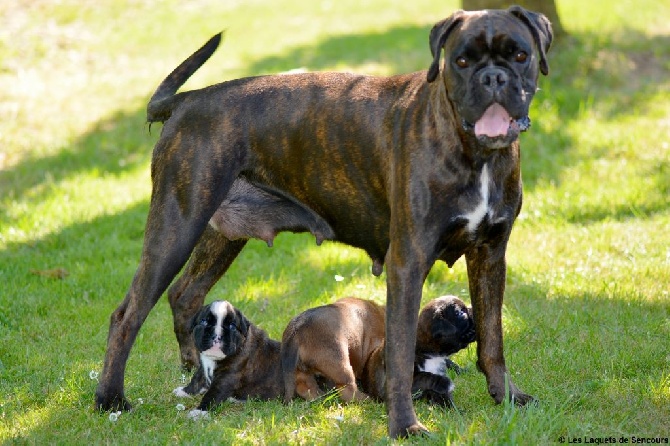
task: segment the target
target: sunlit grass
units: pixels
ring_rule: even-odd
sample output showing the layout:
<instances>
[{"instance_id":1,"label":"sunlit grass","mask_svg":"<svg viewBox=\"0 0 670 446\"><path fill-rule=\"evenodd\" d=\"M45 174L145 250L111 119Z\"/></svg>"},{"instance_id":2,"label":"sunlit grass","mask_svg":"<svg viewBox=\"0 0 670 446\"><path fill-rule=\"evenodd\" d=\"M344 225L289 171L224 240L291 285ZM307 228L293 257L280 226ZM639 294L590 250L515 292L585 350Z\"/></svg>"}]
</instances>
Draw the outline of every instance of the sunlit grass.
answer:
<instances>
[{"instance_id":1,"label":"sunlit grass","mask_svg":"<svg viewBox=\"0 0 670 446\"><path fill-rule=\"evenodd\" d=\"M155 1L107 1L89 5L78 2L9 2L0 6L0 139L0 333L0 441L30 444L141 443L168 444L386 444L385 406L374 403L341 405L336 398L284 405L279 401L223 405L208 422L192 423L176 405L191 409L197 402L179 400L170 393L187 378L180 368L168 302L161 300L144 324L127 365L126 392L136 409L113 420L93 412L94 373L101 371L109 318L128 287L139 258L150 191L149 161L161 126L146 127L144 104L162 78L213 33L227 29L221 48L184 88L194 88L232 78L300 68L390 74L425 69L431 60L426 38L432 24L458 7L457 2L379 2ZM553 444L561 436L667 436L670 401L670 295L670 217L669 190L670 73L669 6L662 2L584 2L558 1L563 25L572 35L550 51L550 76L543 78L531 112L534 127L522 137L524 206L511 237L508 253L508 284L503 313L507 362L517 384L539 398L541 405L524 410L491 404L484 377L476 371L475 345L454 356L466 373L454 377L456 411L417 404L417 414L436 435L409 443L442 444ZM253 240L207 299L229 299L276 340L290 318L303 310L350 294L385 303L385 278L370 275L372 263L364 252L328 242L317 248L313 236L280 234L272 248ZM445 293L469 299L464 261L451 268L436 264L424 285L424 302ZM61 280L43 273L59 267L68 274Z\"/></svg>"}]
</instances>

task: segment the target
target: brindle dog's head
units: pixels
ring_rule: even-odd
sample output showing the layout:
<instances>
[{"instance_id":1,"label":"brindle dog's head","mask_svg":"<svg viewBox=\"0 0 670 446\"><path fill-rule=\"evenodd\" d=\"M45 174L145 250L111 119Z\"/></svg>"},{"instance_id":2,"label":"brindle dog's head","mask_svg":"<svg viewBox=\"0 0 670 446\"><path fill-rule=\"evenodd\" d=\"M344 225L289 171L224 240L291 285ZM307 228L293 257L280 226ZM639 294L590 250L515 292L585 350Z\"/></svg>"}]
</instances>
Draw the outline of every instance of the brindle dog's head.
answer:
<instances>
[{"instance_id":1,"label":"brindle dog's head","mask_svg":"<svg viewBox=\"0 0 670 446\"><path fill-rule=\"evenodd\" d=\"M481 146L491 149L507 147L518 138L519 134L530 126L528 115L530 103L536 91L539 72L547 75L549 70L546 58L553 36L550 23L544 15L531 12L517 6L504 10L488 10L472 12L458 11L448 18L436 24L430 34L430 47L434 58L427 75L428 82L436 81L440 72L440 56L444 47L445 61L442 71L442 78L450 101L464 131L474 136Z\"/></svg>"}]
</instances>

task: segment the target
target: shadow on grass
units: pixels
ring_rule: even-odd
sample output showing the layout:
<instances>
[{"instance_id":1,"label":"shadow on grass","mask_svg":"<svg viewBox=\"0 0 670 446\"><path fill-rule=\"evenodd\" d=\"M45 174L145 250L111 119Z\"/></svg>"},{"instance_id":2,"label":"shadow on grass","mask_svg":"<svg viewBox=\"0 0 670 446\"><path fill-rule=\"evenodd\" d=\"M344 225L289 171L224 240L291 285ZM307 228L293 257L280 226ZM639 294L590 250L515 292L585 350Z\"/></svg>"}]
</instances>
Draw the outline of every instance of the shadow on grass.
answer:
<instances>
[{"instance_id":1,"label":"shadow on grass","mask_svg":"<svg viewBox=\"0 0 670 446\"><path fill-rule=\"evenodd\" d=\"M594 292L585 292L545 299L545 291L539 287L517 282L512 268L506 299L506 312L509 335L505 339L505 349L512 372L520 377L520 382L546 404L559 406L570 401L566 415L574 421L573 425L596 426L602 431L620 432L629 435L657 435L663 432L663 422L650 422L649 420L667 420L670 414L667 386L670 346L665 341L670 335L670 307L661 299L652 301L619 292L608 299ZM608 420L601 419L604 407L617 407ZM660 418L652 418L655 410L659 410Z\"/></svg>"},{"instance_id":2,"label":"shadow on grass","mask_svg":"<svg viewBox=\"0 0 670 446\"><path fill-rule=\"evenodd\" d=\"M297 46L281 54L260 59L250 65L247 71L250 75L271 74L301 67L311 71L337 70L333 67L341 66L348 71L360 72L358 68L369 64L384 67L391 73L397 74L427 69L432 60L428 42L429 33L432 25L421 26L403 26L391 28L380 32L340 35L328 38L313 45Z\"/></svg>"},{"instance_id":3,"label":"shadow on grass","mask_svg":"<svg viewBox=\"0 0 670 446\"><path fill-rule=\"evenodd\" d=\"M149 135L148 127L145 123L145 110L141 109L131 113L119 112L97 123L91 130L57 153L44 157L28 157L12 168L0 172L0 186L10 198L36 203L50 194L52 186L86 172L91 172L101 176L106 175L118 175L150 161L154 141L157 139L160 129L155 126ZM0 217L7 219L6 211L0 207Z\"/></svg>"}]
</instances>

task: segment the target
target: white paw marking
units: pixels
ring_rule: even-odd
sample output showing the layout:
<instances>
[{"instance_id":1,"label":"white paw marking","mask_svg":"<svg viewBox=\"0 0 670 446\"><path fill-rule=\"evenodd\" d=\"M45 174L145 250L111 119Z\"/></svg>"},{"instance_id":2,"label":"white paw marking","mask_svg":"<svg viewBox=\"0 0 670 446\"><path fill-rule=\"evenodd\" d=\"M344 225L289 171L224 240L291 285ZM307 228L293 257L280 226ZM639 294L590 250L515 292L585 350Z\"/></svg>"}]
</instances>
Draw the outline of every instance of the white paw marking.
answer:
<instances>
[{"instance_id":1,"label":"white paw marking","mask_svg":"<svg viewBox=\"0 0 670 446\"><path fill-rule=\"evenodd\" d=\"M173 393L174 395L180 398L189 398L193 396L191 395L184 390L184 387L179 387L175 389L174 388Z\"/></svg>"}]
</instances>

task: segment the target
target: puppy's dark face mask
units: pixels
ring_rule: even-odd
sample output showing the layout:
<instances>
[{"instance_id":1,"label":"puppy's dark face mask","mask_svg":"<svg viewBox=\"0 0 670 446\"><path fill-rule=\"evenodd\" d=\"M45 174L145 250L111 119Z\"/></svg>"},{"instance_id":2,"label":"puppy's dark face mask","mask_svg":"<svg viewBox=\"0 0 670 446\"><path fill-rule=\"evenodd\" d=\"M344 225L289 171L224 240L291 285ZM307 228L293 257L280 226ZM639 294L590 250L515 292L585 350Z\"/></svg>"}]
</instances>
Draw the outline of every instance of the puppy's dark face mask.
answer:
<instances>
[{"instance_id":1,"label":"puppy's dark face mask","mask_svg":"<svg viewBox=\"0 0 670 446\"><path fill-rule=\"evenodd\" d=\"M461 300L453 296L447 296L433 300L433 307L424 312L420 317L430 317L430 323L419 324L430 332L421 337L427 345L421 345L421 350L429 351L436 354L450 355L468 346L476 337L474 320L471 308L467 307Z\"/></svg>"},{"instance_id":2,"label":"puppy's dark face mask","mask_svg":"<svg viewBox=\"0 0 670 446\"><path fill-rule=\"evenodd\" d=\"M238 352L246 339L249 324L245 317L227 301L214 301L202 309L193 320L192 330L196 347L203 356L216 360L223 359Z\"/></svg>"}]
</instances>

